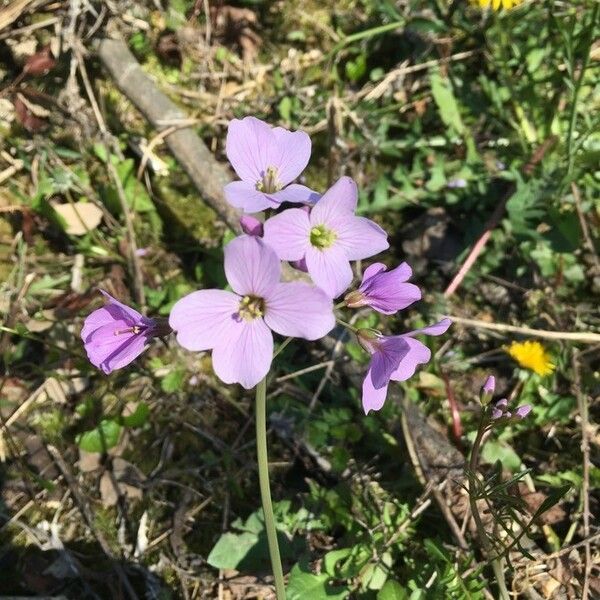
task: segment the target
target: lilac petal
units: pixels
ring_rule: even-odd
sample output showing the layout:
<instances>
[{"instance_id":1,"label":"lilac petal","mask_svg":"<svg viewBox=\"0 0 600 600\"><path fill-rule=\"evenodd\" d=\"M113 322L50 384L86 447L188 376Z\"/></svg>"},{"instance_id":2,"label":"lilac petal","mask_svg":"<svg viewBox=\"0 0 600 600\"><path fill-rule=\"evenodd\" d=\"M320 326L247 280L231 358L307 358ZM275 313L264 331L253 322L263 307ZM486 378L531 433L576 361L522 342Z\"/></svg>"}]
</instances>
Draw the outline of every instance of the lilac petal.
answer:
<instances>
[{"instance_id":1,"label":"lilac petal","mask_svg":"<svg viewBox=\"0 0 600 600\"><path fill-rule=\"evenodd\" d=\"M239 383L248 390L253 387L267 375L272 361L273 351L273 340L272 333L262 319L258 318L250 321L240 320L234 327L229 328L219 340L212 353L213 368L217 376L226 384Z\"/></svg>"},{"instance_id":2,"label":"lilac petal","mask_svg":"<svg viewBox=\"0 0 600 600\"><path fill-rule=\"evenodd\" d=\"M224 186L224 194L227 201L233 206L241 209L248 213L254 213L259 212L268 208L277 208L278 204L270 199L266 194L257 190L253 184L246 181L235 181Z\"/></svg>"},{"instance_id":3,"label":"lilac petal","mask_svg":"<svg viewBox=\"0 0 600 600\"><path fill-rule=\"evenodd\" d=\"M284 211L274 216L267 220L264 226L264 241L273 248L281 260L299 260L303 258L309 245L310 237L310 226L308 214L304 210L297 208L292 208Z\"/></svg>"},{"instance_id":4,"label":"lilac petal","mask_svg":"<svg viewBox=\"0 0 600 600\"><path fill-rule=\"evenodd\" d=\"M374 387L378 389L387 384L393 374L399 367L402 361L410 351L410 345L402 336L385 337L380 344L377 352L373 356L371 363L371 377Z\"/></svg>"},{"instance_id":5,"label":"lilac petal","mask_svg":"<svg viewBox=\"0 0 600 600\"><path fill-rule=\"evenodd\" d=\"M445 318L432 325L416 330L406 333L403 335L411 337L415 335L424 334L435 336L441 335L445 333L452 323L451 319Z\"/></svg>"},{"instance_id":6,"label":"lilac petal","mask_svg":"<svg viewBox=\"0 0 600 600\"><path fill-rule=\"evenodd\" d=\"M388 387L387 383L378 389L373 385L371 368L369 368L364 380L362 390L362 403L365 414L367 414L372 410L380 410L384 403L387 395Z\"/></svg>"},{"instance_id":7,"label":"lilac petal","mask_svg":"<svg viewBox=\"0 0 600 600\"><path fill-rule=\"evenodd\" d=\"M224 264L226 277L233 290L242 296L249 295L260 297L265 297L275 286L279 282L281 269L279 260L274 250L263 242L260 238L242 235L229 242L224 250Z\"/></svg>"},{"instance_id":8,"label":"lilac petal","mask_svg":"<svg viewBox=\"0 0 600 600\"><path fill-rule=\"evenodd\" d=\"M80 336L84 342L92 332L101 327L118 321L122 321L126 324L121 329L141 324L146 325L153 325L153 320L145 318L137 311L121 303L105 292L100 289L101 293L110 301L104 306L95 310L86 317Z\"/></svg>"},{"instance_id":9,"label":"lilac petal","mask_svg":"<svg viewBox=\"0 0 600 600\"><path fill-rule=\"evenodd\" d=\"M530 413L532 409L532 405L522 405L518 407L517 408L514 415L514 416L519 419L523 419L524 418Z\"/></svg>"},{"instance_id":10,"label":"lilac petal","mask_svg":"<svg viewBox=\"0 0 600 600\"><path fill-rule=\"evenodd\" d=\"M308 273L308 267L307 267L305 258L303 256L303 258L299 260L292 261L291 260L289 264L295 269L302 272L307 273Z\"/></svg>"},{"instance_id":11,"label":"lilac petal","mask_svg":"<svg viewBox=\"0 0 600 600\"><path fill-rule=\"evenodd\" d=\"M504 415L503 411L499 409L495 408L493 408L491 412L491 418L492 420L496 420L502 418Z\"/></svg>"},{"instance_id":12,"label":"lilac petal","mask_svg":"<svg viewBox=\"0 0 600 600\"><path fill-rule=\"evenodd\" d=\"M128 316L132 323L139 322L143 318L141 314L136 310L124 304L117 300L105 291L100 289L100 293L107 299L109 303L117 306Z\"/></svg>"},{"instance_id":13,"label":"lilac petal","mask_svg":"<svg viewBox=\"0 0 600 600\"><path fill-rule=\"evenodd\" d=\"M358 198L358 191L356 183L349 177L341 177L333 186L328 189L322 197L315 205L311 212L311 225L314 227L331 221L342 215L352 214L356 209Z\"/></svg>"},{"instance_id":14,"label":"lilac petal","mask_svg":"<svg viewBox=\"0 0 600 600\"><path fill-rule=\"evenodd\" d=\"M301 282L279 283L266 299L266 310L264 318L267 325L274 331L285 336L299 337L309 340L315 340L323 337L332 330L335 325L335 320L332 301L323 290Z\"/></svg>"},{"instance_id":15,"label":"lilac petal","mask_svg":"<svg viewBox=\"0 0 600 600\"><path fill-rule=\"evenodd\" d=\"M484 384L482 389L484 393L489 394L493 394L495 390L495 378L493 375L489 375Z\"/></svg>"},{"instance_id":16,"label":"lilac petal","mask_svg":"<svg viewBox=\"0 0 600 600\"><path fill-rule=\"evenodd\" d=\"M373 263L366 268L363 274L361 285L361 290L368 280L378 274L387 270L387 266L382 263ZM406 264L405 262L401 264Z\"/></svg>"},{"instance_id":17,"label":"lilac petal","mask_svg":"<svg viewBox=\"0 0 600 600\"><path fill-rule=\"evenodd\" d=\"M296 179L306 167L309 161L311 153L311 141L309 135L302 131L298 131L292 132L280 127L277 127L271 130L275 139L278 155L275 164L271 165L277 168L277 174L279 182L284 186Z\"/></svg>"},{"instance_id":18,"label":"lilac petal","mask_svg":"<svg viewBox=\"0 0 600 600\"><path fill-rule=\"evenodd\" d=\"M508 404L508 400L505 398L496 402L495 407L499 409L504 410L507 408Z\"/></svg>"},{"instance_id":19,"label":"lilac petal","mask_svg":"<svg viewBox=\"0 0 600 600\"><path fill-rule=\"evenodd\" d=\"M385 314L392 314L421 299L421 292L415 284L405 283L412 273L411 269L405 262L388 273L382 270L367 278L367 269L359 290L365 297L364 303Z\"/></svg>"},{"instance_id":20,"label":"lilac petal","mask_svg":"<svg viewBox=\"0 0 600 600\"><path fill-rule=\"evenodd\" d=\"M321 195L308 187L300 184L291 184L279 191L267 195L275 203L280 204L284 202L297 203L304 203L313 204L321 198Z\"/></svg>"},{"instance_id":21,"label":"lilac petal","mask_svg":"<svg viewBox=\"0 0 600 600\"><path fill-rule=\"evenodd\" d=\"M220 340L231 327L235 327L240 301L238 296L228 291L220 290L200 290L187 295L175 303L171 310L169 318L169 325L177 334L177 340L180 345L188 350L195 351L203 351L213 348L217 340Z\"/></svg>"},{"instance_id":22,"label":"lilac petal","mask_svg":"<svg viewBox=\"0 0 600 600\"><path fill-rule=\"evenodd\" d=\"M313 282L327 293L331 298L335 298L342 294L349 286L353 278L353 273L349 262L343 250L335 245L324 250L320 250L309 245L305 256L307 268Z\"/></svg>"},{"instance_id":23,"label":"lilac petal","mask_svg":"<svg viewBox=\"0 0 600 600\"><path fill-rule=\"evenodd\" d=\"M262 237L264 233L263 223L256 218L249 215L243 215L240 219L240 225L244 233L251 236Z\"/></svg>"},{"instance_id":24,"label":"lilac petal","mask_svg":"<svg viewBox=\"0 0 600 600\"><path fill-rule=\"evenodd\" d=\"M349 260L358 260L372 256L381 252L389 247L386 232L378 225L372 221L363 217L355 217L354 215L342 218L338 217L328 222L336 232L338 237L335 243L343 247Z\"/></svg>"},{"instance_id":25,"label":"lilac petal","mask_svg":"<svg viewBox=\"0 0 600 600\"><path fill-rule=\"evenodd\" d=\"M418 365L428 363L431 357L431 351L422 342L405 336L405 340L409 346L409 350L401 361L398 367L390 378L395 381L404 381L413 376Z\"/></svg>"},{"instance_id":26,"label":"lilac petal","mask_svg":"<svg viewBox=\"0 0 600 600\"><path fill-rule=\"evenodd\" d=\"M113 320L111 323L100 327L86 337L84 346L90 362L95 366L103 370L107 374L130 363L144 351L148 338L141 334L127 333L115 334L119 331L130 328L130 323L123 320Z\"/></svg>"},{"instance_id":27,"label":"lilac petal","mask_svg":"<svg viewBox=\"0 0 600 600\"><path fill-rule=\"evenodd\" d=\"M268 166L274 166L274 159L278 155L276 138L271 127L266 123L254 117L249 116L242 119L233 119L229 124L226 142L226 154L236 173L243 180L255 185L262 177Z\"/></svg>"}]
</instances>

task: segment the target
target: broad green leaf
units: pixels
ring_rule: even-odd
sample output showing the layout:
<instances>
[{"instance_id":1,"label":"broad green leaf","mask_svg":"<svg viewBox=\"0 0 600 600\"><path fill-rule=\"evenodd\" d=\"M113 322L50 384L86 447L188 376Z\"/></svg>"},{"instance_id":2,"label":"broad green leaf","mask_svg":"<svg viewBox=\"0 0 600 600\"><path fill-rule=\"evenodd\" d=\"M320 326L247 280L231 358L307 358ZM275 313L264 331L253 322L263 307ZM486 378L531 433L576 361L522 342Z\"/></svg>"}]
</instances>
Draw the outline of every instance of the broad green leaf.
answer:
<instances>
[{"instance_id":1,"label":"broad green leaf","mask_svg":"<svg viewBox=\"0 0 600 600\"><path fill-rule=\"evenodd\" d=\"M76 441L81 449L88 452L105 452L117 444L121 434L122 426L114 420L108 419L103 419L97 428L78 435Z\"/></svg>"},{"instance_id":2,"label":"broad green leaf","mask_svg":"<svg viewBox=\"0 0 600 600\"><path fill-rule=\"evenodd\" d=\"M258 536L251 533L234 534L228 532L221 536L211 551L207 559L208 564L219 569L236 569L247 555L251 552L258 542Z\"/></svg>"},{"instance_id":3,"label":"broad green leaf","mask_svg":"<svg viewBox=\"0 0 600 600\"><path fill-rule=\"evenodd\" d=\"M464 133L465 128L460 115L458 104L454 95L450 81L446 78L443 78L439 73L435 71L430 73L430 81L432 94L442 120L453 132L460 135Z\"/></svg>"},{"instance_id":4,"label":"broad green leaf","mask_svg":"<svg viewBox=\"0 0 600 600\"><path fill-rule=\"evenodd\" d=\"M150 411L148 406L145 402L140 402L136 407L134 412L126 416L122 417L122 424L128 427L141 427L147 422L149 415Z\"/></svg>"},{"instance_id":5,"label":"broad green leaf","mask_svg":"<svg viewBox=\"0 0 600 600\"><path fill-rule=\"evenodd\" d=\"M393 580L388 580L382 588L377 595L377 600L408 600L409 598L408 593L404 587L400 585L397 581Z\"/></svg>"},{"instance_id":6,"label":"broad green leaf","mask_svg":"<svg viewBox=\"0 0 600 600\"><path fill-rule=\"evenodd\" d=\"M333 587L328 585L329 575L325 574L316 575L311 573L306 566L302 567L298 564L293 567L291 572L287 588L287 600L342 600L348 597L349 591L339 587Z\"/></svg>"}]
</instances>

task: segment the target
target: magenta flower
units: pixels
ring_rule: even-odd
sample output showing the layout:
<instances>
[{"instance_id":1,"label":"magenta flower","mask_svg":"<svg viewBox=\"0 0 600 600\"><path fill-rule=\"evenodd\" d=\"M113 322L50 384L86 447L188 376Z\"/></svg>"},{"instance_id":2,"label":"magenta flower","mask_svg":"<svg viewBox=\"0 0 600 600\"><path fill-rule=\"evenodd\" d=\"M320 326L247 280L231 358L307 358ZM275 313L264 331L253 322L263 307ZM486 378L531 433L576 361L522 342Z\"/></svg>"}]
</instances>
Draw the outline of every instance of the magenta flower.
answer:
<instances>
[{"instance_id":1,"label":"magenta flower","mask_svg":"<svg viewBox=\"0 0 600 600\"><path fill-rule=\"evenodd\" d=\"M433 325L397 336L384 336L372 330L358 330L359 343L373 356L363 383L362 404L366 415L371 410L377 410L381 409L386 399L389 381L405 381L413 375L418 365L427 363L431 357L431 351L421 342L413 338L416 334L424 334L439 336L446 332L451 323L450 319L446 318Z\"/></svg>"},{"instance_id":2,"label":"magenta flower","mask_svg":"<svg viewBox=\"0 0 600 600\"><path fill-rule=\"evenodd\" d=\"M361 284L358 290L349 293L345 298L346 306L353 308L369 306L379 312L386 314L392 314L421 299L421 292L417 286L406 282L412 275L412 271L407 263L403 263L390 271L386 271L387 267L381 263L374 263L365 270Z\"/></svg>"},{"instance_id":3,"label":"magenta flower","mask_svg":"<svg viewBox=\"0 0 600 600\"><path fill-rule=\"evenodd\" d=\"M314 283L323 289L330 297L335 298L344 292L351 283L353 276L350 261L370 257L388 248L387 235L380 227L369 219L355 216L358 196L356 183L350 177L342 177L325 193L308 214L304 210L294 208L286 210L266 221L264 228L264 240L274 248L280 259L290 261L305 259L307 269Z\"/></svg>"},{"instance_id":4,"label":"magenta flower","mask_svg":"<svg viewBox=\"0 0 600 600\"><path fill-rule=\"evenodd\" d=\"M118 301L103 290L99 290L109 302L105 306L94 311L85 319L81 335L88 358L92 364L107 374L130 363L144 351L150 339L156 336L168 333L164 325L156 320L145 317L135 310Z\"/></svg>"},{"instance_id":5,"label":"magenta flower","mask_svg":"<svg viewBox=\"0 0 600 600\"><path fill-rule=\"evenodd\" d=\"M299 203L313 202L320 198L318 194L303 185L290 183L300 175L307 165L311 154L311 141L308 135L302 131L291 132L280 127L274 127L256 118L250 116L240 120L235 119L230 122L226 142L226 154L235 171L241 180L227 184L224 189L225 197L229 203L248 212L258 212L267 208L277 208L283 201Z\"/></svg>"},{"instance_id":6,"label":"magenta flower","mask_svg":"<svg viewBox=\"0 0 600 600\"><path fill-rule=\"evenodd\" d=\"M280 262L275 252L259 238L243 235L231 241L224 249L225 274L233 292L213 289L196 291L179 300L172 308L169 323L177 333L177 340L184 348L194 351L212 350L213 368L218 377L226 383L239 383L247 389L254 387L269 371L273 354L273 331L282 335L314 340L325 336L335 325L332 301L321 289L302 282L280 283Z\"/></svg>"}]
</instances>

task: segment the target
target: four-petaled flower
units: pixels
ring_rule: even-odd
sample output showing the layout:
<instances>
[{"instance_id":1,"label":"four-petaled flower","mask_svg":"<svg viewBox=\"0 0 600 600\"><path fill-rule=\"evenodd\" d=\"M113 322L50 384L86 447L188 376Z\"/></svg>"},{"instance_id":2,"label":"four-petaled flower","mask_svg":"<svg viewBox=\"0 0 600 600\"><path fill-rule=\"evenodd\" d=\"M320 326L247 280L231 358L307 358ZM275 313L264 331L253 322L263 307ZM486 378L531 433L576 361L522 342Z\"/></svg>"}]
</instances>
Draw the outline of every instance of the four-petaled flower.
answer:
<instances>
[{"instance_id":1,"label":"four-petaled flower","mask_svg":"<svg viewBox=\"0 0 600 600\"><path fill-rule=\"evenodd\" d=\"M254 117L246 117L242 120L234 119L229 124L226 143L226 154L235 171L241 180L227 184L224 189L225 197L229 203L250 213L278 207L282 202L309 203L317 201L320 195L303 185L290 183L300 175L307 165L311 154L311 141L308 135L301 131L291 132L280 127L273 127Z\"/></svg>"},{"instance_id":2,"label":"four-petaled flower","mask_svg":"<svg viewBox=\"0 0 600 600\"><path fill-rule=\"evenodd\" d=\"M373 356L363 383L362 396L362 403L365 414L372 410L377 410L381 409L386 399L389 381L405 381L413 375L418 365L427 363L431 357L431 351L421 342L413 338L416 334L424 334L439 336L446 332L451 323L450 319L446 318L433 325L400 335L392 336L385 336L372 330L363 329L358 331L358 337L361 345Z\"/></svg>"},{"instance_id":3,"label":"four-petaled flower","mask_svg":"<svg viewBox=\"0 0 600 600\"><path fill-rule=\"evenodd\" d=\"M307 269L314 283L324 290L330 297L335 298L344 292L351 283L353 276L350 261L368 258L388 248L387 235L383 229L369 219L355 216L354 212L357 206L358 194L356 183L350 177L342 177L327 191L311 210L309 215L304 210L294 208L286 210L266 221L264 225L264 238L282 260L293 261L305 260Z\"/></svg>"},{"instance_id":4,"label":"four-petaled flower","mask_svg":"<svg viewBox=\"0 0 600 600\"><path fill-rule=\"evenodd\" d=\"M314 340L325 336L335 325L332 301L323 291L316 287L302 282L280 283L280 262L275 252L259 238L244 235L233 240L224 249L225 274L233 292L213 289L196 291L179 300L171 310L169 323L176 332L179 344L191 351L212 350L213 368L218 377L226 383L239 383L247 389L254 387L268 373L273 357L273 331L282 335Z\"/></svg>"},{"instance_id":5,"label":"four-petaled flower","mask_svg":"<svg viewBox=\"0 0 600 600\"><path fill-rule=\"evenodd\" d=\"M412 271L408 264L404 262L394 269L387 271L387 267L381 263L374 263L365 270L361 284L358 290L349 293L345 298L346 307L354 308L369 306L379 312L390 315L421 299L421 291L416 285L406 282L412 275Z\"/></svg>"},{"instance_id":6,"label":"four-petaled flower","mask_svg":"<svg viewBox=\"0 0 600 600\"><path fill-rule=\"evenodd\" d=\"M130 363L143 352L151 338L168 333L168 328L158 321L144 316L134 309L120 302L104 291L100 290L108 301L106 305L94 311L85 319L81 335L88 358L92 364L107 374Z\"/></svg>"}]
</instances>

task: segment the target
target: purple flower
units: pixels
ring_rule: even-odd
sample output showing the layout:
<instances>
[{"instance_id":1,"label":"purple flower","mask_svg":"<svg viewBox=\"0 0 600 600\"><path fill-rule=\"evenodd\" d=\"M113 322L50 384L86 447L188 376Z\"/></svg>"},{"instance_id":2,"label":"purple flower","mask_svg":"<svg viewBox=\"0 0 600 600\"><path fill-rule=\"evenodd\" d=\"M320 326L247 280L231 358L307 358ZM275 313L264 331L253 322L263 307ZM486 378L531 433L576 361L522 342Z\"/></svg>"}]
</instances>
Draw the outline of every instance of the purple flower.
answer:
<instances>
[{"instance_id":1,"label":"purple flower","mask_svg":"<svg viewBox=\"0 0 600 600\"><path fill-rule=\"evenodd\" d=\"M524 419L529 414L532 409L531 405L522 405L517 407L514 413L507 410L508 404L508 399L501 399L492 408L490 416L492 420L496 421L500 419Z\"/></svg>"},{"instance_id":2,"label":"purple flower","mask_svg":"<svg viewBox=\"0 0 600 600\"><path fill-rule=\"evenodd\" d=\"M213 368L218 377L226 383L239 383L249 390L268 374L273 354L273 331L282 335L315 340L327 334L335 325L332 301L322 290L302 282L280 283L280 262L275 252L259 238L243 235L231 241L224 249L225 274L233 292L213 289L196 291L179 300L171 310L169 323L176 332L179 344L191 351L212 350Z\"/></svg>"},{"instance_id":3,"label":"purple flower","mask_svg":"<svg viewBox=\"0 0 600 600\"><path fill-rule=\"evenodd\" d=\"M345 298L346 306L353 308L369 306L379 312L386 314L392 314L421 299L421 292L417 286L406 282L412 275L412 271L408 264L403 263L389 272L383 263L374 263L365 270L361 284L358 290L350 293Z\"/></svg>"},{"instance_id":4,"label":"purple flower","mask_svg":"<svg viewBox=\"0 0 600 600\"><path fill-rule=\"evenodd\" d=\"M168 332L163 325L153 319L145 317L135 310L118 301L107 293L100 290L108 301L105 306L94 311L85 319L81 335L88 358L92 364L107 374L130 363L142 353L151 338Z\"/></svg>"},{"instance_id":5,"label":"purple flower","mask_svg":"<svg viewBox=\"0 0 600 600\"><path fill-rule=\"evenodd\" d=\"M226 145L226 154L235 171L241 180L227 184L224 189L225 197L229 203L248 212L256 212L269 208L277 208L283 201L300 203L317 201L319 195L304 185L290 183L302 173L308 163L311 152L311 142L309 136L301 131L291 132L280 127L273 127L252 116L240 120L234 119L229 123Z\"/></svg>"},{"instance_id":6,"label":"purple flower","mask_svg":"<svg viewBox=\"0 0 600 600\"><path fill-rule=\"evenodd\" d=\"M439 336L446 332L451 323L451 319L445 318L437 323L421 329L395 336L384 336L371 330L360 330L358 334L360 343L373 356L363 383L362 404L366 415L371 410L379 410L384 405L388 387L390 381L405 381L413 375L418 365L427 363L431 357L431 351L421 342L413 338L417 334L425 334Z\"/></svg>"},{"instance_id":7,"label":"purple flower","mask_svg":"<svg viewBox=\"0 0 600 600\"><path fill-rule=\"evenodd\" d=\"M370 257L388 248L387 235L377 224L365 218L355 216L358 196L356 183L350 177L342 177L325 193L308 214L304 210L294 208L286 210L266 221L264 239L276 252L281 260L298 261L304 258L308 272L315 284L322 288L330 297L335 298L344 292L351 283L353 276L350 261Z\"/></svg>"},{"instance_id":8,"label":"purple flower","mask_svg":"<svg viewBox=\"0 0 600 600\"><path fill-rule=\"evenodd\" d=\"M244 233L248 235L258 237L262 237L264 233L263 224L261 221L250 215L243 215L240 219L240 225Z\"/></svg>"},{"instance_id":9,"label":"purple flower","mask_svg":"<svg viewBox=\"0 0 600 600\"><path fill-rule=\"evenodd\" d=\"M483 386L482 390L484 394L488 394L492 395L494 393L495 389L495 385L496 383L494 375L490 375L486 380Z\"/></svg>"},{"instance_id":10,"label":"purple flower","mask_svg":"<svg viewBox=\"0 0 600 600\"><path fill-rule=\"evenodd\" d=\"M524 418L530 413L532 409L532 405L522 405L516 408L514 416L519 419L523 419Z\"/></svg>"}]
</instances>

